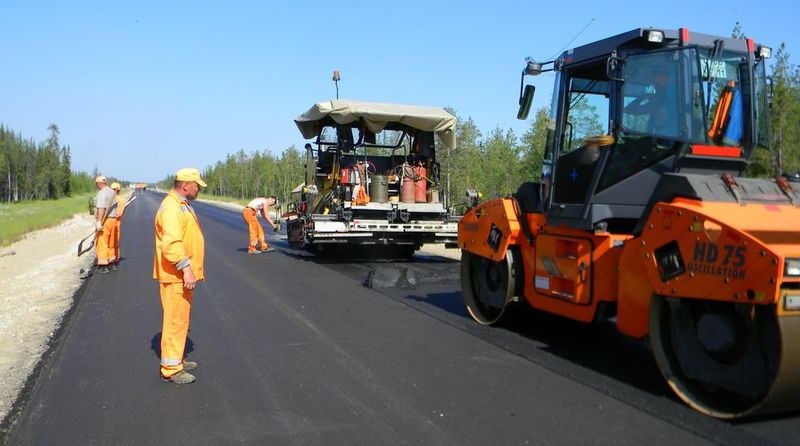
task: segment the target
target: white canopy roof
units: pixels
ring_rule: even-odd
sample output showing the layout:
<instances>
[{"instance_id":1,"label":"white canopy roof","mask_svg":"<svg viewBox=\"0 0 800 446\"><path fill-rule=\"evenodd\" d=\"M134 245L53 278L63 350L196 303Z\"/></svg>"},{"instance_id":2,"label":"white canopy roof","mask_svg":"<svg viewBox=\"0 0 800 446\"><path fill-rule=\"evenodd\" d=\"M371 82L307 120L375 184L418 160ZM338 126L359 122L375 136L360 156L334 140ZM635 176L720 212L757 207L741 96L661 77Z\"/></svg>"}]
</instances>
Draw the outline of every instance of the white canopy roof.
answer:
<instances>
[{"instance_id":1,"label":"white canopy roof","mask_svg":"<svg viewBox=\"0 0 800 446\"><path fill-rule=\"evenodd\" d=\"M456 147L455 129L456 123L456 118L441 108L345 100L331 100L316 104L303 114L294 120L304 138L309 139L316 137L319 133L322 126L321 121L328 117L338 124L348 124L363 119L368 130L374 133L381 132L388 123L401 123L418 130L435 132L444 144L453 149Z\"/></svg>"}]
</instances>

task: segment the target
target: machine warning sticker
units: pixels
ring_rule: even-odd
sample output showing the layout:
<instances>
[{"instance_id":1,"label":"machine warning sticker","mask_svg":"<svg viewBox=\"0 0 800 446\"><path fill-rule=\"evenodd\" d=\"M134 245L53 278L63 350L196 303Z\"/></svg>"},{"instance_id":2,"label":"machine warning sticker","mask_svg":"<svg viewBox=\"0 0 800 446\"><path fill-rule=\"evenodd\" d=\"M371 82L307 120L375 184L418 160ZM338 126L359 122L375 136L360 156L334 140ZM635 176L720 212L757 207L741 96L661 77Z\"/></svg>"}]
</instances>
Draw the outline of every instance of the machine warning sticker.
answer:
<instances>
[{"instance_id":1,"label":"machine warning sticker","mask_svg":"<svg viewBox=\"0 0 800 446\"><path fill-rule=\"evenodd\" d=\"M539 289L542 289L549 290L549 278L545 276L535 276L535 287Z\"/></svg>"},{"instance_id":2,"label":"machine warning sticker","mask_svg":"<svg viewBox=\"0 0 800 446\"><path fill-rule=\"evenodd\" d=\"M745 280L745 259L746 246L725 245L721 245L714 243L705 243L699 242L695 242L693 260L687 266L688 271L697 274L730 278L736 280Z\"/></svg>"}]
</instances>

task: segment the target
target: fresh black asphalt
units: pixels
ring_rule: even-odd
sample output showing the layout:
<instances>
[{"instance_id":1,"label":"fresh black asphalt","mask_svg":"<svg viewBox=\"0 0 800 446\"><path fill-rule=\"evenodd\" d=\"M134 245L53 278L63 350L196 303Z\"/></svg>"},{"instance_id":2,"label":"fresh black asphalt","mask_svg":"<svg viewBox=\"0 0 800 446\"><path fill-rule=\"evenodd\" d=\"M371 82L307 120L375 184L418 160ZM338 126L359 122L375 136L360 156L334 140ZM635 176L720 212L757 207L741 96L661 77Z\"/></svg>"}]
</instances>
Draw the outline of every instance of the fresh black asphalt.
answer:
<instances>
[{"instance_id":1,"label":"fresh black asphalt","mask_svg":"<svg viewBox=\"0 0 800 446\"><path fill-rule=\"evenodd\" d=\"M656 370L645 344L619 336L611 324L587 326L523 309L500 327L481 327L466 318L457 284L458 263L438 258L420 258L412 262L334 262L303 255L271 236L278 252L252 256L246 254L246 230L240 214L201 203L195 205L206 239L206 280L195 293L187 358L198 362L197 382L184 387L161 382L157 373L161 314L157 284L152 278L153 218L161 196L145 192L127 212L123 225L122 266L118 272L88 278L64 327L4 428L3 444L26 445L273 444L277 445L404 444L446 445L523 444L799 444L800 417L792 415L731 423L717 421L693 412L671 394Z\"/></svg>"}]
</instances>

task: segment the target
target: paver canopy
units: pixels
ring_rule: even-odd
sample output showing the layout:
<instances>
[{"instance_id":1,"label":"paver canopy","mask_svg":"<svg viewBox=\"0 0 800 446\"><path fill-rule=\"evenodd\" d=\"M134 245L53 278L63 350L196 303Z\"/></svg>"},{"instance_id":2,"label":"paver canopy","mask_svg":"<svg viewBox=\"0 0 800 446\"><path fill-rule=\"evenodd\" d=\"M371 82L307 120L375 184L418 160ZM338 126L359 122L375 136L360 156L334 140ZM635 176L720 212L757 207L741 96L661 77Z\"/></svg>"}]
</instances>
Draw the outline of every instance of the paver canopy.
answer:
<instances>
[{"instance_id":1,"label":"paver canopy","mask_svg":"<svg viewBox=\"0 0 800 446\"><path fill-rule=\"evenodd\" d=\"M362 121L370 132L379 133L390 123L400 123L421 131L431 131L436 133L444 144L453 150L456 146L455 130L456 118L441 108L395 104L379 103L345 100L331 100L317 103L307 111L294 120L304 138L309 139L316 137L329 118L338 124L345 125L358 121Z\"/></svg>"}]
</instances>

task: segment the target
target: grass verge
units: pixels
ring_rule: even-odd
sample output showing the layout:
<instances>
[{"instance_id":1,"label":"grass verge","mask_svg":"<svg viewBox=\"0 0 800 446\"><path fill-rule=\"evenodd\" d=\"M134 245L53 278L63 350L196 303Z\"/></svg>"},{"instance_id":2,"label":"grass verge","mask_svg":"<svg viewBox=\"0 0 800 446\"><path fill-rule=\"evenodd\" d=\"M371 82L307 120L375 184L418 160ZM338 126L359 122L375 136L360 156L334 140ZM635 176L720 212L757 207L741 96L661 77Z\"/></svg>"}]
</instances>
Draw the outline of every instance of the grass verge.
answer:
<instances>
[{"instance_id":1,"label":"grass verge","mask_svg":"<svg viewBox=\"0 0 800 446\"><path fill-rule=\"evenodd\" d=\"M81 194L76 196L54 200L45 200L6 204L0 204L0 247L5 247L20 239L26 234L36 230L54 226L77 213L88 213L88 201L95 194Z\"/></svg>"}]
</instances>

